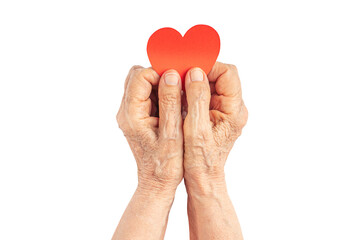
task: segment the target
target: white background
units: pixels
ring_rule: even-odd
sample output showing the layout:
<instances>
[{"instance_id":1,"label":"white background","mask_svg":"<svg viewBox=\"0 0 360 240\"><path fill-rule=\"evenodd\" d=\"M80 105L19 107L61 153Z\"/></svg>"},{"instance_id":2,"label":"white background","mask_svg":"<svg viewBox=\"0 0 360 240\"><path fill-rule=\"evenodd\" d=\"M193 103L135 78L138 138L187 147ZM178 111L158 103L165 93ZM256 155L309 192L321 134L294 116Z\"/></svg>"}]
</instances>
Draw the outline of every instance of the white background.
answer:
<instances>
[{"instance_id":1,"label":"white background","mask_svg":"<svg viewBox=\"0 0 360 240\"><path fill-rule=\"evenodd\" d=\"M244 99L249 111L248 123L227 160L226 174L229 192L239 217L246 240L336 240L360 240L360 83L360 16L359 0L248 1L87 1L83 0L35 1L1 0L0 6L0 240L23 239L110 239L121 216L137 185L136 165L126 141L116 124L115 116L121 101L124 80L131 66L137 64L149 66L146 51L146 43L152 32L162 27L174 27L183 34L192 26L200 23L211 25L219 32L222 46L218 60L237 65L242 82ZM185 189L181 182L169 218L166 239L188 239Z\"/></svg>"}]
</instances>

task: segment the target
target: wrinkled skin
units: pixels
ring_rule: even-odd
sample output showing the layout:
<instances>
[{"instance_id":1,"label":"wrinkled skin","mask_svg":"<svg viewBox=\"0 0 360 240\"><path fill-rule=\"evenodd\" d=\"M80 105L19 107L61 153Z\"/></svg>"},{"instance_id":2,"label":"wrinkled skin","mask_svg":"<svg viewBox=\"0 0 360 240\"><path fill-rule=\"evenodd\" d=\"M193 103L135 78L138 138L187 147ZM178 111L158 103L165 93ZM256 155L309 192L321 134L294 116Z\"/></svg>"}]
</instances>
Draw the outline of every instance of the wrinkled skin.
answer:
<instances>
[{"instance_id":1,"label":"wrinkled skin","mask_svg":"<svg viewBox=\"0 0 360 240\"><path fill-rule=\"evenodd\" d=\"M123 132L131 148L137 163L138 169L139 185L142 187L159 187L174 191L181 180L183 176L183 139L181 109L181 80L178 86L174 86L166 87L164 83L160 81L160 76L151 68L145 68L138 66L134 66L130 71L125 82L125 87L123 99L117 115L117 119L119 126Z\"/></svg>"},{"instance_id":2,"label":"wrinkled skin","mask_svg":"<svg viewBox=\"0 0 360 240\"><path fill-rule=\"evenodd\" d=\"M192 69L186 74L185 84L188 113L184 122L184 175L188 198L188 210L190 239L219 239L223 240L232 239L242 240L243 239L240 225L225 186L224 166L228 155L236 139L240 136L241 132L247 121L248 113L243 101L240 82L236 67L228 64L216 63L208 75L203 72L203 81L191 81Z\"/></svg>"},{"instance_id":3,"label":"wrinkled skin","mask_svg":"<svg viewBox=\"0 0 360 240\"><path fill-rule=\"evenodd\" d=\"M145 239L163 239L167 223L168 216L177 187L184 176L188 197L188 210L190 234L190 239L239 239L243 239L240 226L234 209L227 193L224 175L224 166L228 155L236 139L240 136L241 132L247 121L248 112L242 99L240 80L235 66L217 62L207 76L200 68L190 69L185 78L185 94L180 93L182 88L179 74L174 70L167 71L161 77L151 68L133 67L128 74L125 84L124 96L117 116L117 120L131 148L137 163L138 171L139 185L123 215L112 239L128 240ZM179 78L177 84L166 84L168 73Z\"/></svg>"},{"instance_id":4,"label":"wrinkled skin","mask_svg":"<svg viewBox=\"0 0 360 240\"><path fill-rule=\"evenodd\" d=\"M194 168L202 172L214 173L223 171L226 159L236 139L240 136L242 129L246 124L248 112L242 99L240 80L235 66L217 62L211 71L203 82L195 82L191 87L185 83L186 88L187 108L188 113L182 127L181 111L181 93L175 96L158 91L158 86L160 77L153 69L134 66L130 71L125 82L125 90L120 109L117 115L117 121L128 141L137 162L140 178L175 184L180 182L183 174L183 162L185 170L192 174ZM162 112L163 124L159 123L158 112ZM183 160L183 135L182 128L184 129L185 141L184 140L185 151ZM158 92L159 98L155 96Z\"/></svg>"},{"instance_id":5,"label":"wrinkled skin","mask_svg":"<svg viewBox=\"0 0 360 240\"><path fill-rule=\"evenodd\" d=\"M226 159L235 141L241 134L242 129L245 125L247 121L248 113L243 101L240 81L236 67L233 65L219 63L217 62L207 77L204 73L204 82L192 82L187 78L185 83L188 106L188 113L184 122L184 144L185 148L184 161L185 176L190 178L197 177L201 175L222 175Z\"/></svg>"}]
</instances>

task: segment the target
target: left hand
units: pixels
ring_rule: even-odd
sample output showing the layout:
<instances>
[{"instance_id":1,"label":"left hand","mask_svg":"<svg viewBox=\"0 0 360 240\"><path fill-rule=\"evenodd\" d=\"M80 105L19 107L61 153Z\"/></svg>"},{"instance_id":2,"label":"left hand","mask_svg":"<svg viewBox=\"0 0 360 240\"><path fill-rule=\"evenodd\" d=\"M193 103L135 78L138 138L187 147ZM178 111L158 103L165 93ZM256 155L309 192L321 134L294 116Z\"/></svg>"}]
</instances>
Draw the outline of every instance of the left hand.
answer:
<instances>
[{"instance_id":1,"label":"left hand","mask_svg":"<svg viewBox=\"0 0 360 240\"><path fill-rule=\"evenodd\" d=\"M188 108L188 113L184 121L184 144L185 148L184 159L185 181L188 191L195 190L215 190L216 186L221 190L225 189L224 166L228 155L236 140L241 134L243 128L247 122L248 112L243 100L240 80L237 69L234 65L216 62L209 74L207 75L199 68L190 69L186 75L185 84Z\"/></svg>"}]
</instances>

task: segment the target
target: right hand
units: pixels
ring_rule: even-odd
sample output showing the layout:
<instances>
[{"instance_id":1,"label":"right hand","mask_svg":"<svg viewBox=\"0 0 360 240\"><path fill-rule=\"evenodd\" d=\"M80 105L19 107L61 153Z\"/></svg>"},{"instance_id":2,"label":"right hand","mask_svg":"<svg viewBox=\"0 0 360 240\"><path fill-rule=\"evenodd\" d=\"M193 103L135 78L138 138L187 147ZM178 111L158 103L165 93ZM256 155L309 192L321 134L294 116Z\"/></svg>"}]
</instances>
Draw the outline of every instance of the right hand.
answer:
<instances>
[{"instance_id":1,"label":"right hand","mask_svg":"<svg viewBox=\"0 0 360 240\"><path fill-rule=\"evenodd\" d=\"M188 112L184 122L184 176L188 190L195 188L200 191L206 191L215 186L210 184L221 184L224 180L224 166L228 155L235 141L241 134L242 129L246 124L248 116L248 112L242 99L242 94L240 81L236 67L232 65L216 62L208 76L199 68L190 69L187 74L185 80L185 84Z\"/></svg>"},{"instance_id":2,"label":"right hand","mask_svg":"<svg viewBox=\"0 0 360 240\"><path fill-rule=\"evenodd\" d=\"M181 108L181 82L179 74L174 70L169 70L160 77L152 68L144 68L140 66L134 66L130 71L125 82L125 87L123 99L117 115L117 120L120 128L123 132L131 148L138 166L139 190L160 192L167 197L173 198L176 188L183 178L183 138ZM156 92L158 92L158 99L156 99Z\"/></svg>"}]
</instances>

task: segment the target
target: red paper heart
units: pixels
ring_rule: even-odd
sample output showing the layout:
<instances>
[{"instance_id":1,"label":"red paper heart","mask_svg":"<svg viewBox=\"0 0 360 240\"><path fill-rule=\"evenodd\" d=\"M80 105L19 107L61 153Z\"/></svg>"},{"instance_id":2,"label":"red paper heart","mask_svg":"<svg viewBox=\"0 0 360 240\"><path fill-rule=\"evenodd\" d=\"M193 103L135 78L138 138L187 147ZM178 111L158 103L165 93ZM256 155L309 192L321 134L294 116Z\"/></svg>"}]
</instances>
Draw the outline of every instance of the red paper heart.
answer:
<instances>
[{"instance_id":1,"label":"red paper heart","mask_svg":"<svg viewBox=\"0 0 360 240\"><path fill-rule=\"evenodd\" d=\"M196 25L189 29L183 37L178 31L172 28L162 28L154 32L149 38L147 46L147 53L151 64L154 70L161 76L166 70L173 69L177 70L184 82L185 75L188 70L193 67L199 67L207 74L209 73L217 59L220 49L220 39L216 30L209 26L205 25Z\"/></svg>"}]
</instances>

